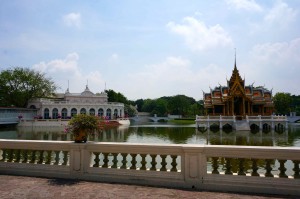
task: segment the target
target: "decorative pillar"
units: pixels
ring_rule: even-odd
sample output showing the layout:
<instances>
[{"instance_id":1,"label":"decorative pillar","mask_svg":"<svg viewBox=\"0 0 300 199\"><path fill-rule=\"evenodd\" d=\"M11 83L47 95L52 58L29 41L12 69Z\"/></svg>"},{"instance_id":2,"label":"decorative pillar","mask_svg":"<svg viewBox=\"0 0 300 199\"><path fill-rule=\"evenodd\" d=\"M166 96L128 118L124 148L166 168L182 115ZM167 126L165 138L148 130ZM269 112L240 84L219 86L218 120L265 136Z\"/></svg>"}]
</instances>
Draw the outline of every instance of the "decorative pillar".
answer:
<instances>
[{"instance_id":1,"label":"decorative pillar","mask_svg":"<svg viewBox=\"0 0 300 199\"><path fill-rule=\"evenodd\" d=\"M232 99L231 106L231 115L234 115L234 99Z\"/></svg>"},{"instance_id":2,"label":"decorative pillar","mask_svg":"<svg viewBox=\"0 0 300 199\"><path fill-rule=\"evenodd\" d=\"M243 97L243 105L242 103L243 107L243 116L245 116L245 99Z\"/></svg>"},{"instance_id":3,"label":"decorative pillar","mask_svg":"<svg viewBox=\"0 0 300 199\"><path fill-rule=\"evenodd\" d=\"M226 102L227 106L227 115L229 116L230 115L229 108L229 101Z\"/></svg>"}]
</instances>

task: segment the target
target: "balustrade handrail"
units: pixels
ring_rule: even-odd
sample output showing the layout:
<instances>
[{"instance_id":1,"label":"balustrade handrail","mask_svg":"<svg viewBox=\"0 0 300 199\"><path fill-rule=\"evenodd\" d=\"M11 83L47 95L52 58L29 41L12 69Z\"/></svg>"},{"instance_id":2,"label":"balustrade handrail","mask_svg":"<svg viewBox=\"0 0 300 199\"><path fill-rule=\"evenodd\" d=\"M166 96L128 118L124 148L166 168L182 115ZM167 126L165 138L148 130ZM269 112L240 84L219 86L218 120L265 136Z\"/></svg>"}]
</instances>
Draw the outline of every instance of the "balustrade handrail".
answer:
<instances>
[{"instance_id":1,"label":"balustrade handrail","mask_svg":"<svg viewBox=\"0 0 300 199\"><path fill-rule=\"evenodd\" d=\"M155 144L133 143L94 142L90 141L84 144L70 141L17 140L12 140L0 139L0 174L18 174L48 177L55 177L74 178L90 180L116 182L123 182L150 185L174 186L183 188L192 187L203 189L229 191L236 190L257 193L272 193L300 195L300 147L278 147L211 145L183 144ZM231 164L233 160L238 162L237 171L234 170ZM29 155L24 156L23 151L19 150L30 150ZM161 159L160 163L161 167L157 167L157 158ZM262 174L258 169L258 163L261 170L266 171ZM285 165L288 160L293 167ZM250 171L244 167L250 167ZM168 157L171 162L167 163ZM273 170L278 173L272 174ZM25 157L25 162L21 159ZM30 161L26 159L34 158ZM211 167L212 172L208 171ZM128 159L130 155L132 159ZM37 155L34 151L37 150Z\"/></svg>"}]
</instances>

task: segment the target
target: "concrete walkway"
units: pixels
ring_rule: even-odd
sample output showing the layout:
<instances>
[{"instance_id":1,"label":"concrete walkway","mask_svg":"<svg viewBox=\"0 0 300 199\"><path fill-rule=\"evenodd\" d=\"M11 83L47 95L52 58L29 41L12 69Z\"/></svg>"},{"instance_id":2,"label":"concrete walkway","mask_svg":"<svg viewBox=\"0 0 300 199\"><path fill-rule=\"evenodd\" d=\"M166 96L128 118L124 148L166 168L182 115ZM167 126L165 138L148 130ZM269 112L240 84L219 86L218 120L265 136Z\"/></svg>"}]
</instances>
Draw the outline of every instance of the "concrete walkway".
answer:
<instances>
[{"instance_id":1,"label":"concrete walkway","mask_svg":"<svg viewBox=\"0 0 300 199\"><path fill-rule=\"evenodd\" d=\"M185 199L208 198L219 199L251 199L289 198L288 197L272 195L251 195L235 193L206 192L187 190L170 189L164 188L141 186L134 185L114 184L80 181L73 180L53 179L41 178L18 176L0 175L0 199L38 199L42 198L49 199L94 199L98 198L105 199L125 198L142 199Z\"/></svg>"}]
</instances>

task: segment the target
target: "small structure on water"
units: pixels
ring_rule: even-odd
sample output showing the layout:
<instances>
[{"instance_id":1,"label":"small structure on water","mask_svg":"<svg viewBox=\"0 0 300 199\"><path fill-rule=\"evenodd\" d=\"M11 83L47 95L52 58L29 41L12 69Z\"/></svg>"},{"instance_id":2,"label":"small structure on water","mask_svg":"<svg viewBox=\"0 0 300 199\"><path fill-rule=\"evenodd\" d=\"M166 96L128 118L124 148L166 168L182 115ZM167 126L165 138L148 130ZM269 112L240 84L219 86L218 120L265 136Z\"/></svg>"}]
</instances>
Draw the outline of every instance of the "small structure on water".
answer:
<instances>
[{"instance_id":1,"label":"small structure on water","mask_svg":"<svg viewBox=\"0 0 300 199\"><path fill-rule=\"evenodd\" d=\"M271 129L287 127L288 120L286 116L274 116L272 115L274 108L272 97L272 90L267 90L264 86L254 87L253 84L248 86L245 85L245 79L242 79L237 68L235 59L234 68L230 80L227 80L227 85L225 86L220 85L214 89L210 88L210 92L207 93L203 92L204 109L207 116L196 116L197 128L210 128L213 126L219 126L216 128L233 128L237 130L264 129Z\"/></svg>"}]
</instances>

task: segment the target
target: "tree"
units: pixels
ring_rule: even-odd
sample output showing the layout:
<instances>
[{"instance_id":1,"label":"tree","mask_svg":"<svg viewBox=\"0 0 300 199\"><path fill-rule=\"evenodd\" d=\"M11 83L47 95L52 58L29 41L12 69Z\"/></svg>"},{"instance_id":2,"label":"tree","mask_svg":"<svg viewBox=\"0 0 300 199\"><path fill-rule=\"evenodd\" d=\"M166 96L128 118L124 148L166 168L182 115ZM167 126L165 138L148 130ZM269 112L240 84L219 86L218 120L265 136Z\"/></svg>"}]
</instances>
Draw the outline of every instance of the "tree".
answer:
<instances>
[{"instance_id":1,"label":"tree","mask_svg":"<svg viewBox=\"0 0 300 199\"><path fill-rule=\"evenodd\" d=\"M28 102L30 99L37 98L49 97L53 95L57 87L51 79L46 77L45 74L28 68L15 67L11 69L5 70L0 73L0 106L6 106L27 107Z\"/></svg>"},{"instance_id":2,"label":"tree","mask_svg":"<svg viewBox=\"0 0 300 199\"><path fill-rule=\"evenodd\" d=\"M106 94L107 92L108 98L108 102L118 102L126 104L128 104L128 100L127 99L124 95L119 92L118 93L113 90L109 89L110 90L105 90Z\"/></svg>"},{"instance_id":3,"label":"tree","mask_svg":"<svg viewBox=\"0 0 300 199\"><path fill-rule=\"evenodd\" d=\"M289 93L278 92L280 93L276 93L273 98L275 109L276 113L279 114L288 115L291 110L291 103L292 101L291 94Z\"/></svg>"}]
</instances>

